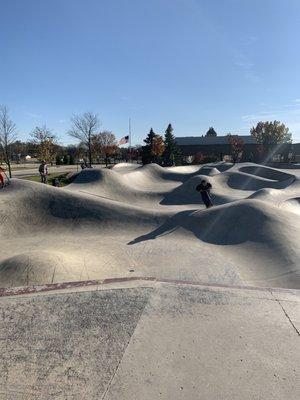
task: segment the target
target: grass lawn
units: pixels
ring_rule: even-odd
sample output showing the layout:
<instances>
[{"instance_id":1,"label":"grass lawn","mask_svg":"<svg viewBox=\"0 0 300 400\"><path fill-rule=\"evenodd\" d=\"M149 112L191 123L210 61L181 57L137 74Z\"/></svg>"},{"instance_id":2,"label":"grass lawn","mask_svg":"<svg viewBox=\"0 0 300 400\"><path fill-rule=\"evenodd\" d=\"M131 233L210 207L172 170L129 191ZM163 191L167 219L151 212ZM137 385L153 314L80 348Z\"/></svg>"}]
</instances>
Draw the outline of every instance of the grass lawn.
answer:
<instances>
[{"instance_id":1,"label":"grass lawn","mask_svg":"<svg viewBox=\"0 0 300 400\"><path fill-rule=\"evenodd\" d=\"M72 173L68 172L69 173L62 173L64 174L58 173L52 173L48 174L47 179L47 183L48 185L52 185L54 179L58 179L60 184L60 187L66 186L72 182L77 174ZM40 176L38 175L31 175L33 176L28 176L21 179L37 182L41 182Z\"/></svg>"}]
</instances>

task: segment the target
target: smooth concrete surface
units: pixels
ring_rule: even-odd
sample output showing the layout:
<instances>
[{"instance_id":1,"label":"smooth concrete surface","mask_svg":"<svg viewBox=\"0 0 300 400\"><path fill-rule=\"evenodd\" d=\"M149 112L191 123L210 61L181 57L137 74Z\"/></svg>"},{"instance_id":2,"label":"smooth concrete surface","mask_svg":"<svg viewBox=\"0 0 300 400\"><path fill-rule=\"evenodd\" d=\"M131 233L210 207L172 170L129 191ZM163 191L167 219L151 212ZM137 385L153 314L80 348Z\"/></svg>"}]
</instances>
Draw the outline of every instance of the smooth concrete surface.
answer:
<instances>
[{"instance_id":1,"label":"smooth concrete surface","mask_svg":"<svg viewBox=\"0 0 300 400\"><path fill-rule=\"evenodd\" d=\"M26 288L19 291L22 295L11 297L9 289L0 302L0 400L34 399L75 400L83 399L154 400L158 399L245 400L298 400L300 396L300 344L299 327L300 295L298 290L260 289L209 286L176 282L131 280L124 282L110 283L101 285L78 287L42 292L46 287L40 288L40 293L26 295Z\"/></svg>"},{"instance_id":2,"label":"smooth concrete surface","mask_svg":"<svg viewBox=\"0 0 300 400\"><path fill-rule=\"evenodd\" d=\"M112 170L103 168L83 170L70 186L57 188L16 178L0 192L0 232L1 240L0 263L0 287L47 284L61 282L123 277L132 275L213 283L293 288L300 289L300 179L291 169L287 172L249 163L236 164L216 163L202 166L187 166L163 168L155 164L140 166L136 164L118 164ZM200 193L194 190L203 178L212 183L212 196L214 207L205 210Z\"/></svg>"}]
</instances>

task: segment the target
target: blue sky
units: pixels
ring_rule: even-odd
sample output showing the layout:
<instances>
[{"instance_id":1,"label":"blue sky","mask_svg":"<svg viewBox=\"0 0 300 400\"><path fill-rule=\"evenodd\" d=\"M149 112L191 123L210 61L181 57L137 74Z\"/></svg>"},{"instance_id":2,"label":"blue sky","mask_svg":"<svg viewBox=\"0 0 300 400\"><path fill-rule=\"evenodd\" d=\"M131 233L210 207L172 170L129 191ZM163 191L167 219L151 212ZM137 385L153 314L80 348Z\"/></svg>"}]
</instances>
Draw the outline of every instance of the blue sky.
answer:
<instances>
[{"instance_id":1,"label":"blue sky","mask_svg":"<svg viewBox=\"0 0 300 400\"><path fill-rule=\"evenodd\" d=\"M157 133L163 133L168 123L172 123L176 136L200 135L206 132L209 126L213 126L219 135L229 133L248 134L250 128L260 120L280 120L288 125L293 134L294 142L300 141L300 48L299 44L300 4L299 0L66 0L1 0L0 27L0 103L8 106L12 117L17 124L21 139L25 139L34 127L45 123L65 143L75 142L65 134L70 126L70 115L87 111L97 112L102 122L102 129L112 130L118 139L127 134L129 116L132 120L133 142L140 143L152 126Z\"/></svg>"}]
</instances>

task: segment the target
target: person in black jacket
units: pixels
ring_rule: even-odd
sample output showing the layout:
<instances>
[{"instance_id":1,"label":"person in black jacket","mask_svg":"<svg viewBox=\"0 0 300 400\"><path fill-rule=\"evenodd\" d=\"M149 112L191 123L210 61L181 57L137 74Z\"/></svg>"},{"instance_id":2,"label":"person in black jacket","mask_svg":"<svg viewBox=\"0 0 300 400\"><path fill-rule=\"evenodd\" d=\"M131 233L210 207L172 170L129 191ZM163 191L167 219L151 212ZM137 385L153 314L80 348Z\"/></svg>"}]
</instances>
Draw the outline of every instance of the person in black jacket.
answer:
<instances>
[{"instance_id":1,"label":"person in black jacket","mask_svg":"<svg viewBox=\"0 0 300 400\"><path fill-rule=\"evenodd\" d=\"M202 200L206 207L207 208L209 208L213 206L212 199L211 201L210 191L212 187L212 185L208 182L204 180L202 180L200 184L195 189L201 193Z\"/></svg>"},{"instance_id":2,"label":"person in black jacket","mask_svg":"<svg viewBox=\"0 0 300 400\"><path fill-rule=\"evenodd\" d=\"M46 160L43 160L39 167L39 171L41 179L41 183L47 184L45 183L47 183L48 167L45 161Z\"/></svg>"}]
</instances>

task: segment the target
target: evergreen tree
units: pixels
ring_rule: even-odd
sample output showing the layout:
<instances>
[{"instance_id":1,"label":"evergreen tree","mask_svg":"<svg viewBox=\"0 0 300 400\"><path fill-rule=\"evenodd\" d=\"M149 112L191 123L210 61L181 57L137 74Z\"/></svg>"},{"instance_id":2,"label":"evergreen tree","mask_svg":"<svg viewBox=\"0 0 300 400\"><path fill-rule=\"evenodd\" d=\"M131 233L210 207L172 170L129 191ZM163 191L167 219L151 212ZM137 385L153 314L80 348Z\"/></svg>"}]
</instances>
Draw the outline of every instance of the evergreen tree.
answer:
<instances>
[{"instance_id":1,"label":"evergreen tree","mask_svg":"<svg viewBox=\"0 0 300 400\"><path fill-rule=\"evenodd\" d=\"M144 141L146 145L142 147L142 160L143 164L146 164L154 162L160 164L162 160L162 156L164 151L164 141L162 137L154 132L152 128L151 128L149 133Z\"/></svg>"},{"instance_id":2,"label":"evergreen tree","mask_svg":"<svg viewBox=\"0 0 300 400\"><path fill-rule=\"evenodd\" d=\"M208 137L216 137L217 135L217 134L213 127L210 127L205 136Z\"/></svg>"},{"instance_id":3,"label":"evergreen tree","mask_svg":"<svg viewBox=\"0 0 300 400\"><path fill-rule=\"evenodd\" d=\"M146 145L150 145L151 148L153 144L153 141L156 135L154 131L153 132L153 128L151 128L149 133L146 138L145 140L144 138L144 143L146 143Z\"/></svg>"},{"instance_id":4,"label":"evergreen tree","mask_svg":"<svg viewBox=\"0 0 300 400\"><path fill-rule=\"evenodd\" d=\"M176 164L176 166L179 162L180 156L180 150L177 145L176 142L175 138L173 134L173 129L171 124L169 124L165 132L164 143L165 150L164 151L163 157L164 161L164 165L169 166Z\"/></svg>"},{"instance_id":5,"label":"evergreen tree","mask_svg":"<svg viewBox=\"0 0 300 400\"><path fill-rule=\"evenodd\" d=\"M142 160L143 164L147 164L152 162L153 161L152 152L154 140L156 135L153 130L152 128L151 128L149 133L144 141L145 144L146 142L146 145L142 147Z\"/></svg>"}]
</instances>

